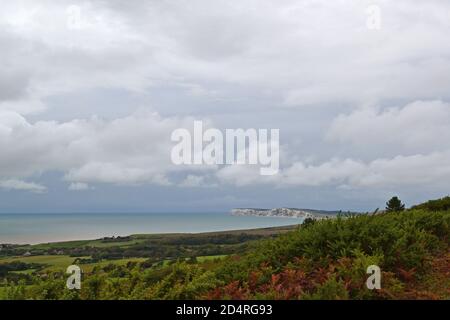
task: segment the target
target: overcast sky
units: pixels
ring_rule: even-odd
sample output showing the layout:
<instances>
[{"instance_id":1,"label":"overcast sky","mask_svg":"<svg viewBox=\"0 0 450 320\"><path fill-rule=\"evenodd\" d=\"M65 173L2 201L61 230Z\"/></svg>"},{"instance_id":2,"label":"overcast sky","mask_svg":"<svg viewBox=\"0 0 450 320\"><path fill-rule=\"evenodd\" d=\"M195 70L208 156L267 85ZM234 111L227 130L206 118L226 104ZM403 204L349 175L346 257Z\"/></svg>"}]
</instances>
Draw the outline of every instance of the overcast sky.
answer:
<instances>
[{"instance_id":1,"label":"overcast sky","mask_svg":"<svg viewBox=\"0 0 450 320\"><path fill-rule=\"evenodd\" d=\"M450 187L450 2L446 0L411 1L353 0L258 0L76 1L2 1L0 19L0 212L165 212L226 211L234 207L290 207L353 210L371 210L383 206L388 197L396 194L409 205L448 194ZM280 128L281 170L276 176L261 176L256 166L175 166L170 162L171 132L178 128L192 128L194 120L201 120L214 128ZM379 9L380 24L373 25L374 13Z\"/></svg>"}]
</instances>

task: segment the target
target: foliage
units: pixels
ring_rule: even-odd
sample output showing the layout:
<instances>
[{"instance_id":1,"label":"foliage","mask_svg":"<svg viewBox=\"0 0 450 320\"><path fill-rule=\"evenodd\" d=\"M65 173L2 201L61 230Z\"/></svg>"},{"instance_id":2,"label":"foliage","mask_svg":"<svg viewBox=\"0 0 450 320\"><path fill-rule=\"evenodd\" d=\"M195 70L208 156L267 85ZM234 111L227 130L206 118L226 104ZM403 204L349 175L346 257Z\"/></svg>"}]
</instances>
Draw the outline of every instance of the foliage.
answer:
<instances>
[{"instance_id":1,"label":"foliage","mask_svg":"<svg viewBox=\"0 0 450 320\"><path fill-rule=\"evenodd\" d=\"M397 196L393 196L386 204L386 212L396 212L405 210L405 206Z\"/></svg>"},{"instance_id":2,"label":"foliage","mask_svg":"<svg viewBox=\"0 0 450 320\"><path fill-rule=\"evenodd\" d=\"M252 242L245 250L240 246L234 255L203 258L194 253L178 259L160 260L150 255L146 261L134 261L123 264L98 262L84 273L81 290L68 290L65 286L66 274L53 270L39 269L26 276L14 278L3 277L0 281L0 299L209 299L432 299L448 299L450 295L449 289L450 261L449 247L450 231L450 211L433 211L425 209L416 209L372 214L341 215L333 219L315 220L274 238L272 236ZM366 286L368 265L378 265L382 271L382 290L368 290ZM208 245L204 240L186 236L186 243L179 239L170 239L171 246L189 248L194 245ZM235 245L233 237L213 236L213 247ZM17 263L3 267L9 277L13 274L10 268L21 269L31 267ZM137 245L146 246L145 240ZM109 251L111 247L104 247L103 250Z\"/></svg>"},{"instance_id":3,"label":"foliage","mask_svg":"<svg viewBox=\"0 0 450 320\"><path fill-rule=\"evenodd\" d=\"M446 196L446 197L440 199L432 200L426 202L422 204L415 206L412 207L412 209L419 209L433 211L443 211L450 210L450 196Z\"/></svg>"}]
</instances>

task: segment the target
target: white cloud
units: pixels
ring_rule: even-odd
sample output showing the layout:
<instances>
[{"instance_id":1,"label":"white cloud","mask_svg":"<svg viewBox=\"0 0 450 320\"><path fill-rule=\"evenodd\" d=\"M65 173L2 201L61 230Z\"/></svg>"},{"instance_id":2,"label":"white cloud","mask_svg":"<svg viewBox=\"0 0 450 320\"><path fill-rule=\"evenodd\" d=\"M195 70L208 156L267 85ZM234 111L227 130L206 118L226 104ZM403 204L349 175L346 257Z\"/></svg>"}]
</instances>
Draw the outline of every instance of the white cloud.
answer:
<instances>
[{"instance_id":1,"label":"white cloud","mask_svg":"<svg viewBox=\"0 0 450 320\"><path fill-rule=\"evenodd\" d=\"M260 173L260 165L229 165L231 166L226 166L217 171L215 175L220 182L234 185L238 186L257 185L270 183L277 182L279 178L279 174L273 175L262 176Z\"/></svg>"},{"instance_id":2,"label":"white cloud","mask_svg":"<svg viewBox=\"0 0 450 320\"><path fill-rule=\"evenodd\" d=\"M63 171L65 180L71 182L70 190L88 189L88 183L137 184L171 185L169 174L193 171L191 166L183 167L171 165L170 152L173 144L170 140L171 132L177 128L191 128L193 118L163 118L156 113L141 111L122 118L107 121L94 117L90 119L69 121L60 123L52 121L39 121L32 123L17 113L9 111L0 113L0 145L3 155L0 159L0 177L5 181L50 171ZM272 176L264 177L259 174L259 166L225 166L221 168L200 166L196 170L198 174L189 174L179 185L185 187L195 187L207 185L214 185L218 182L240 186L264 184L278 186L343 186L356 188L427 184L442 185L450 178L450 147L448 143L450 116L448 104L437 101L411 103L402 108L392 108L381 111L374 109L362 109L336 119L327 134L329 139L346 143L386 147L389 142L394 147L398 145L426 150L428 145L432 151L424 153L416 152L409 155L397 155L363 161L353 157L341 158L335 157L327 161L304 162L287 158L279 174ZM285 151L290 146L282 146Z\"/></svg>"},{"instance_id":3,"label":"white cloud","mask_svg":"<svg viewBox=\"0 0 450 320\"><path fill-rule=\"evenodd\" d=\"M70 28L67 23L74 19L67 10L74 2L31 1L3 4L0 16L0 46L8 49L0 51L0 59L9 67L0 76L0 84L9 83L0 90L0 99L8 100L8 108L13 108L17 99L17 110L23 113L37 112L42 109L40 103L49 96L85 89L116 88L142 93L149 87L165 83L190 85L196 95L211 92L230 95L224 88L229 84L243 86L264 95L268 93L288 105L298 106L345 102L355 104L392 99L429 99L449 97L450 68L448 32L450 21L447 14L450 4L437 0L411 4L408 0L381 3L383 24L379 32L366 29L366 11L369 1L263 1L247 0L238 2L197 0L173 3L138 1L129 7L113 2L86 1L80 4L79 28ZM35 107L25 110L22 101L32 100Z\"/></svg>"},{"instance_id":4,"label":"white cloud","mask_svg":"<svg viewBox=\"0 0 450 320\"><path fill-rule=\"evenodd\" d=\"M166 174L172 170L179 170L170 162L170 152L172 145L170 138L171 132L176 128L192 126L193 120L189 118L162 118L157 114L145 111L141 111L125 117L107 121L95 117L85 120L73 120L68 122L40 121L33 123L28 122L24 117L16 113L10 111L0 113L0 148L2 152L0 159L0 177L6 177L29 176L33 174L51 171L61 171L66 173L65 180L80 183L100 182L104 183L127 184L151 183L169 185Z\"/></svg>"},{"instance_id":5,"label":"white cloud","mask_svg":"<svg viewBox=\"0 0 450 320\"><path fill-rule=\"evenodd\" d=\"M409 156L397 156L393 158L387 159L382 158L367 162L350 159L334 159L319 165L313 165L307 166L301 163L297 163L283 172L278 181L281 185L295 185L318 186L325 185L346 186L356 188L377 187L382 188L394 186L418 186L422 187L428 184L435 186L439 186L448 187L448 182L450 178L450 151L422 155L420 154Z\"/></svg>"},{"instance_id":6,"label":"white cloud","mask_svg":"<svg viewBox=\"0 0 450 320\"><path fill-rule=\"evenodd\" d=\"M380 1L382 24L379 32L366 29L366 8L372 1L278 0L209 1L205 0L173 1L135 1L132 6L118 1L85 1L79 4L80 14L74 28L69 26L73 18L67 10L74 1L26 0L19 2L4 2L0 14L0 59L2 66L0 77L0 181L15 181L50 171L62 172L71 189L82 189L95 183L171 185L170 175L195 171L196 175L188 175L181 185L190 187L218 182L240 186L263 184L277 186L345 186L357 188L379 188L394 184L425 188L427 184L445 185L448 180L448 153L450 149L450 82L449 1L432 0L413 3L407 0ZM149 87L165 87L171 102L157 106L162 114L194 114L203 120L212 114L221 119L228 115L228 123L252 127L259 120L271 127L274 120L282 124L281 140L286 128L292 128L289 138L298 144L285 146L290 158L285 160L280 175L260 177L257 166L197 167L174 167L170 162L170 134L173 129L192 126L192 118L164 116L147 112L135 113L106 120L95 116L85 119L73 119L79 107L95 115L101 107L83 100L87 91L97 98L105 94L102 89L120 89L119 99L125 108L157 99L160 90L150 91ZM190 104L172 92L173 88L184 90L194 102ZM222 98L243 102L229 107L218 101ZM200 107L192 104L207 98L217 99ZM392 101L405 105L401 107L381 108ZM281 105L307 108L274 110ZM63 112L65 121L52 121ZM348 112L334 119L343 107ZM51 105L64 111L46 110ZM321 140L325 129L327 139ZM68 95L73 100L66 104ZM299 161L309 158L315 161Z\"/></svg>"},{"instance_id":7,"label":"white cloud","mask_svg":"<svg viewBox=\"0 0 450 320\"><path fill-rule=\"evenodd\" d=\"M205 186L205 177L203 176L193 175L189 174L179 185L181 187L189 187L187 188L194 187L200 187Z\"/></svg>"},{"instance_id":8,"label":"white cloud","mask_svg":"<svg viewBox=\"0 0 450 320\"><path fill-rule=\"evenodd\" d=\"M330 159L332 160L316 165L306 165L301 162L297 162L282 172L282 174L279 178L278 183L282 185L301 185L312 186L335 185L346 183L354 177L364 174L366 167L363 163L350 159L341 160L337 159Z\"/></svg>"},{"instance_id":9,"label":"white cloud","mask_svg":"<svg viewBox=\"0 0 450 320\"><path fill-rule=\"evenodd\" d=\"M27 97L22 99L14 100L0 101L0 110L10 111L17 112L21 114L30 114L39 112L45 110L46 106L41 100Z\"/></svg>"},{"instance_id":10,"label":"white cloud","mask_svg":"<svg viewBox=\"0 0 450 320\"><path fill-rule=\"evenodd\" d=\"M298 161L281 170L279 174L268 177L260 176L255 168L248 166L236 166L224 167L217 172L216 176L221 182L238 186L255 185L261 185L266 184L281 188L300 186L321 187L328 186L367 190L404 187L412 187L420 190L432 186L437 188L446 193L448 189L448 181L450 181L450 150L426 154L418 154L407 156L396 156L392 158L381 158L369 161L364 161L350 158L342 159L336 158L317 164L308 164Z\"/></svg>"},{"instance_id":11,"label":"white cloud","mask_svg":"<svg viewBox=\"0 0 450 320\"><path fill-rule=\"evenodd\" d=\"M7 180L0 180L0 188L6 190L16 190L29 191L35 193L45 193L48 189L44 186L36 183L30 182L26 182L21 180L13 179L9 179Z\"/></svg>"},{"instance_id":12,"label":"white cloud","mask_svg":"<svg viewBox=\"0 0 450 320\"><path fill-rule=\"evenodd\" d=\"M417 101L402 107L395 107L382 110L372 107L363 108L346 115L340 115L333 121L326 135L328 141L352 144L356 148L362 146L369 146L376 149L391 149L396 152L426 152L450 149L450 104L442 101Z\"/></svg>"},{"instance_id":13,"label":"white cloud","mask_svg":"<svg viewBox=\"0 0 450 320\"><path fill-rule=\"evenodd\" d=\"M68 189L72 191L82 191L91 189L91 187L86 183L74 182L69 185Z\"/></svg>"}]
</instances>

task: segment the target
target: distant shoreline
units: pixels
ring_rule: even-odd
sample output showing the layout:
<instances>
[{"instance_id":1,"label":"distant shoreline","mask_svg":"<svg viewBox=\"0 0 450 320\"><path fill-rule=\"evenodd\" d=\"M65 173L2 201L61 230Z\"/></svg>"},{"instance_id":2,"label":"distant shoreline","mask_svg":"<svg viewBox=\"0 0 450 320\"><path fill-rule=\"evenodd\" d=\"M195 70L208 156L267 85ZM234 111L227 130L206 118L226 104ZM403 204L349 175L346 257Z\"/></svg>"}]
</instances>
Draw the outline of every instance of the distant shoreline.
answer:
<instances>
[{"instance_id":1,"label":"distant shoreline","mask_svg":"<svg viewBox=\"0 0 450 320\"><path fill-rule=\"evenodd\" d=\"M323 210L309 209L289 208L283 207L281 208L266 209L256 208L236 208L231 210L231 214L237 216L249 216L266 217L285 218L308 219L312 219L316 220L334 218L343 211L329 211Z\"/></svg>"},{"instance_id":2,"label":"distant shoreline","mask_svg":"<svg viewBox=\"0 0 450 320\"><path fill-rule=\"evenodd\" d=\"M193 235L204 236L209 236L229 234L241 234L264 235L284 233L296 229L301 223L281 226L260 228L242 229L224 230L218 231L196 232L168 233L155 233L137 234L133 234L122 236L104 237L89 239L79 239L54 241L30 244L32 243L0 243L0 248L8 246L32 246L49 245L66 244L78 242L82 242L101 241L110 239L117 241L121 239L135 239L152 237L185 236Z\"/></svg>"},{"instance_id":3,"label":"distant shoreline","mask_svg":"<svg viewBox=\"0 0 450 320\"><path fill-rule=\"evenodd\" d=\"M105 237L113 237L137 234L160 234L217 232L231 230L244 230L284 226L289 224L294 225L302 222L297 218L287 219L283 217L267 217L233 216L228 213L216 214L208 214L204 213L190 214L181 213L177 214L162 214L87 214L82 215L74 214L40 214L18 215L12 214L0 215L0 244L34 244L67 241L76 241L80 239L97 239Z\"/></svg>"}]
</instances>

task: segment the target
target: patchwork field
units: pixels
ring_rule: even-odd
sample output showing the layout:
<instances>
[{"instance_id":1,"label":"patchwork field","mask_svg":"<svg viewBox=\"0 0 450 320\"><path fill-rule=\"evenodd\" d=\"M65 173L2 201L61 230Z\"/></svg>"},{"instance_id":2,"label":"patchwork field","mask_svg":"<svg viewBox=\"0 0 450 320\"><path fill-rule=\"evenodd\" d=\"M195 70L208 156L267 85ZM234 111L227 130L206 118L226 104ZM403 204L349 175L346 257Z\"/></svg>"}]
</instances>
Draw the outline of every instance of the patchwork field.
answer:
<instances>
[{"instance_id":1,"label":"patchwork field","mask_svg":"<svg viewBox=\"0 0 450 320\"><path fill-rule=\"evenodd\" d=\"M190 234L138 234L125 237L107 238L92 240L85 240L45 243L34 245L8 245L0 250L0 272L2 267L6 273L5 277L8 278L8 273L15 277L52 272L65 272L68 266L74 264L79 265L85 273L91 273L95 267L103 268L109 265L120 266L125 266L129 263L147 263L147 265L161 265L166 266L176 261L193 261L201 263L223 259L230 254L234 254L246 250L251 243L264 238L270 238L293 229L293 226L271 228Z\"/></svg>"}]
</instances>

